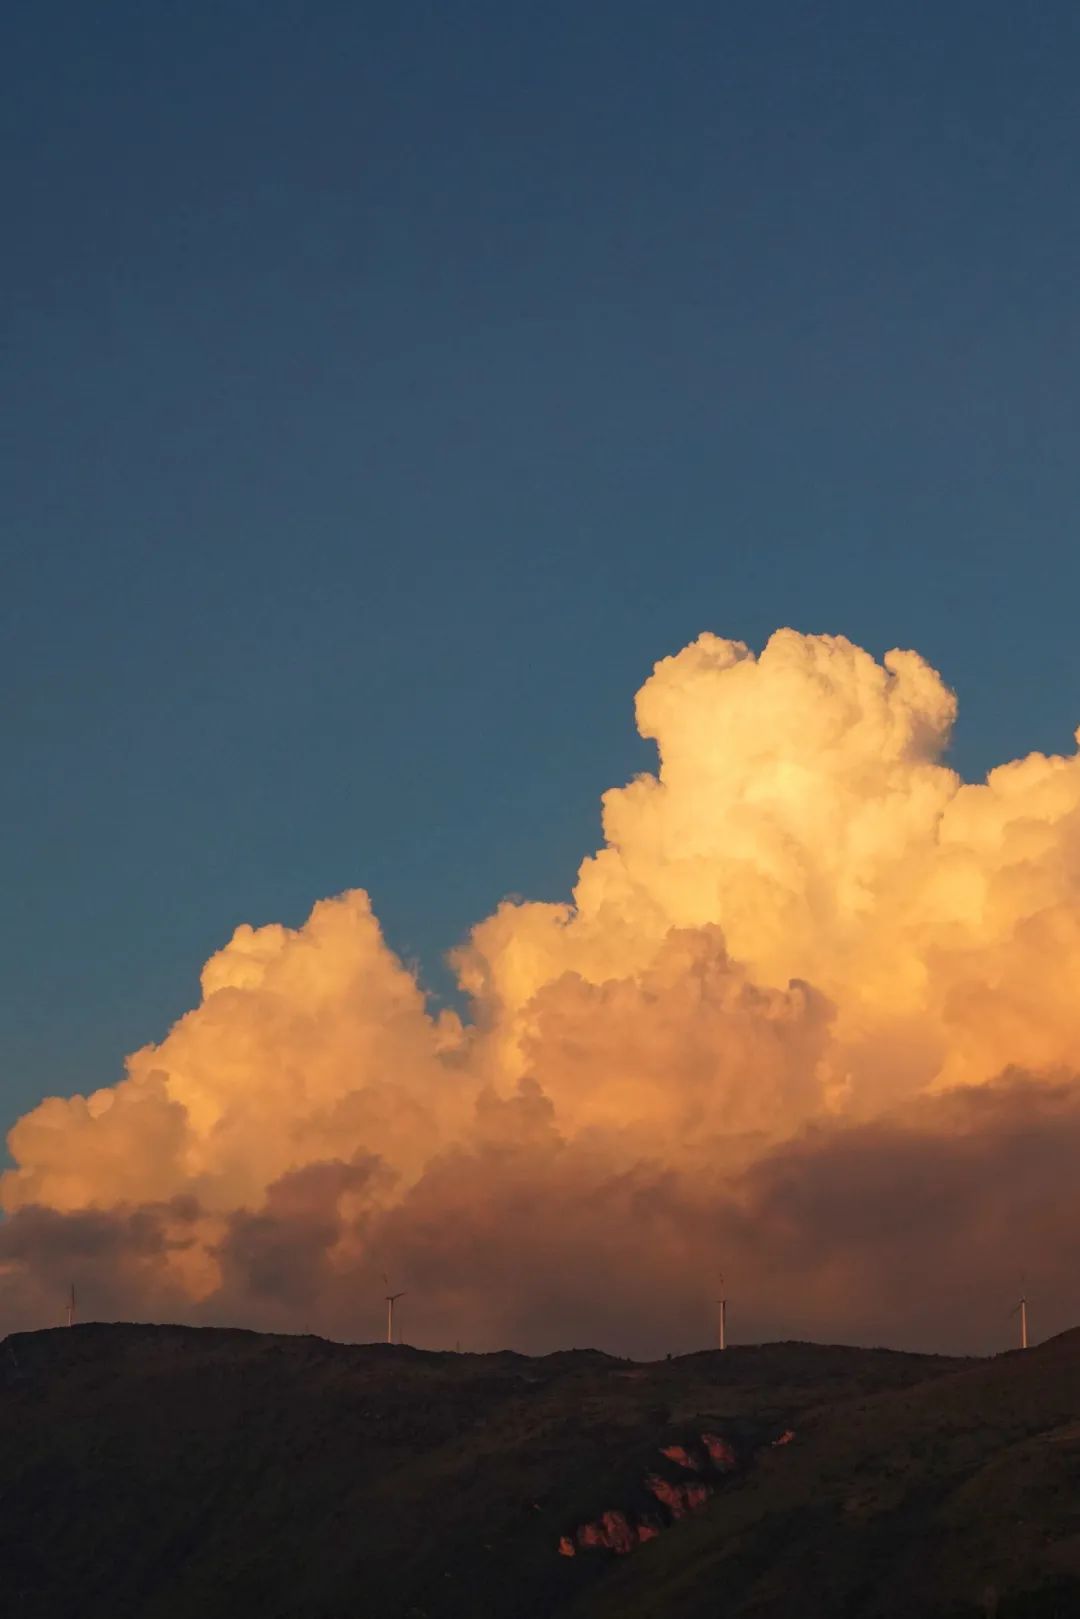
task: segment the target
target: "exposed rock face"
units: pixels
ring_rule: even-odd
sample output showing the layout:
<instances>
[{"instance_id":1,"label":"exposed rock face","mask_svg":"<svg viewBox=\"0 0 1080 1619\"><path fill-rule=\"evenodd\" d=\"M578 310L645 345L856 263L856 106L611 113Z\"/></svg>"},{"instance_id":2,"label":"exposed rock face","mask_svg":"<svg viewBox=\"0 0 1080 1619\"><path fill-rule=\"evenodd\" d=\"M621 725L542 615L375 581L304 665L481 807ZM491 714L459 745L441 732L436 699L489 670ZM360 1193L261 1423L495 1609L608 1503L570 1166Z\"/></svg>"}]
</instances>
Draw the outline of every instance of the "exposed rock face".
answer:
<instances>
[{"instance_id":1,"label":"exposed rock face","mask_svg":"<svg viewBox=\"0 0 1080 1619\"><path fill-rule=\"evenodd\" d=\"M667 1510L672 1520L677 1521L702 1508L711 1492L704 1483L672 1483L656 1474L650 1474L645 1481L646 1487Z\"/></svg>"},{"instance_id":2,"label":"exposed rock face","mask_svg":"<svg viewBox=\"0 0 1080 1619\"><path fill-rule=\"evenodd\" d=\"M558 1549L561 1556L572 1557L579 1551L607 1550L623 1557L637 1546L657 1537L667 1526L702 1510L722 1477L737 1470L739 1463L733 1444L719 1434L709 1431L701 1433L699 1442L674 1442L659 1447L659 1455L672 1466L695 1476L690 1479L671 1478L658 1470L647 1472L640 1485L660 1508L659 1513L612 1509L560 1539Z\"/></svg>"},{"instance_id":3,"label":"exposed rock face","mask_svg":"<svg viewBox=\"0 0 1080 1619\"><path fill-rule=\"evenodd\" d=\"M727 1440L714 1433L706 1432L701 1437L713 1467L722 1472L734 1471L737 1466L737 1459L734 1450Z\"/></svg>"},{"instance_id":4,"label":"exposed rock face","mask_svg":"<svg viewBox=\"0 0 1080 1619\"><path fill-rule=\"evenodd\" d=\"M658 1470L648 1472L641 1482L644 1490L653 1497L661 1510L659 1514L612 1509L560 1539L558 1549L561 1556L573 1557L580 1551L606 1550L624 1557L642 1543L656 1538L666 1527L701 1511L724 1477L738 1471L741 1461L731 1440L711 1430L702 1432L697 1440L674 1441L659 1447L659 1455L670 1465L694 1476L690 1479L671 1478ZM774 1448L790 1444L796 1435L788 1428L771 1441L759 1435L754 1446L770 1445ZM743 1457L746 1461L746 1445L743 1441Z\"/></svg>"},{"instance_id":5,"label":"exposed rock face","mask_svg":"<svg viewBox=\"0 0 1080 1619\"><path fill-rule=\"evenodd\" d=\"M660 1454L666 1458L687 1469L696 1472L701 1471L701 1463L681 1445L674 1444L661 1449Z\"/></svg>"},{"instance_id":6,"label":"exposed rock face","mask_svg":"<svg viewBox=\"0 0 1080 1619\"><path fill-rule=\"evenodd\" d=\"M603 1513L598 1521L582 1525L577 1534L578 1544L582 1549L605 1548L619 1555L627 1555L636 1545L636 1536L623 1512L616 1510L610 1510Z\"/></svg>"}]
</instances>

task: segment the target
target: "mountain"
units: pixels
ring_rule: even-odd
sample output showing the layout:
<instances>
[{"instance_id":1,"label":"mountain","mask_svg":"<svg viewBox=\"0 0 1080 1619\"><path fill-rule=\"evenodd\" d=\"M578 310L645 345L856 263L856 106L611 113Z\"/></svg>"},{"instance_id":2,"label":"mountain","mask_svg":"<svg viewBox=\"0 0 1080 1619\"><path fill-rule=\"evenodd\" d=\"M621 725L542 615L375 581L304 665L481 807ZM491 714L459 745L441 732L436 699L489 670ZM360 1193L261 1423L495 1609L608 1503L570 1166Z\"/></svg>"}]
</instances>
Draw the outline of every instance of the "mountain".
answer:
<instances>
[{"instance_id":1,"label":"mountain","mask_svg":"<svg viewBox=\"0 0 1080 1619\"><path fill-rule=\"evenodd\" d=\"M90 1324L10 1337L0 1347L0 1612L15 1619L355 1619L370 1612L391 1619L703 1619L703 1615L866 1619L1037 1619L1080 1614L1080 1332L985 1362L798 1343L745 1346L642 1365L584 1349L534 1359L516 1354L464 1355L215 1329Z\"/></svg>"}]
</instances>

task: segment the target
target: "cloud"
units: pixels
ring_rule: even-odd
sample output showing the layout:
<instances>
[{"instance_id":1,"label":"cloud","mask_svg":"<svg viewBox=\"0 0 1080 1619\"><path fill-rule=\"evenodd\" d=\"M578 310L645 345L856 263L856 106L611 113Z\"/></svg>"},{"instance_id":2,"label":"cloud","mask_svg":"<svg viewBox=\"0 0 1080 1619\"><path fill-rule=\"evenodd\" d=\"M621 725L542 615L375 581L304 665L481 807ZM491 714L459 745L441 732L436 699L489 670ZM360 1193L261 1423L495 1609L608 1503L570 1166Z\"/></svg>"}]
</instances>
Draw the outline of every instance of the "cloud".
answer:
<instances>
[{"instance_id":1,"label":"cloud","mask_svg":"<svg viewBox=\"0 0 1080 1619\"><path fill-rule=\"evenodd\" d=\"M1 1181L0 1261L12 1323L29 1324L73 1266L100 1309L377 1336L383 1271L406 1290L413 1341L545 1347L588 1339L631 1350L686 1347L706 1333L721 1268L750 1330L963 1345L994 1341L1023 1272L1039 1277L1050 1325L1070 1319L1080 1117L1080 761L1033 754L968 785L942 762L957 708L941 677L913 652L889 652L881 663L843 638L779 631L761 652L708 634L658 665L636 699L639 730L658 744L658 769L603 797L604 847L584 861L567 904L505 903L474 928L453 958L472 1016L432 1015L417 979L389 950L362 891L319 902L301 929L241 927L202 971L202 1001L157 1044L133 1053L117 1086L43 1103L16 1123L8 1140L15 1166Z\"/></svg>"}]
</instances>

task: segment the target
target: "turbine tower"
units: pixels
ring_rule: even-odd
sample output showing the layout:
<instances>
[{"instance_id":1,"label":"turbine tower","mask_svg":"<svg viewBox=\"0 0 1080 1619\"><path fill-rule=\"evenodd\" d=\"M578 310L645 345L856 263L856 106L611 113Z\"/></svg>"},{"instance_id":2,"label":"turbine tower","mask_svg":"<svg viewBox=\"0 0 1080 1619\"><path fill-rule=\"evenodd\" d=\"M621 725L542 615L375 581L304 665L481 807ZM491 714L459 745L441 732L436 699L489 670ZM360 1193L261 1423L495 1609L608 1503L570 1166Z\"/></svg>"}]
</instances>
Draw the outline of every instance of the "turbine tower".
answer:
<instances>
[{"instance_id":1,"label":"turbine tower","mask_svg":"<svg viewBox=\"0 0 1080 1619\"><path fill-rule=\"evenodd\" d=\"M66 1324L69 1328L73 1326L75 1320L76 1306L76 1299L74 1283L71 1283L69 1299L67 1304L66 1313Z\"/></svg>"},{"instance_id":2,"label":"turbine tower","mask_svg":"<svg viewBox=\"0 0 1080 1619\"><path fill-rule=\"evenodd\" d=\"M1020 1334L1020 1348L1025 1350L1029 1347L1026 1293L1023 1294L1018 1305L1011 1313L1019 1316Z\"/></svg>"},{"instance_id":3,"label":"turbine tower","mask_svg":"<svg viewBox=\"0 0 1080 1619\"><path fill-rule=\"evenodd\" d=\"M727 1301L724 1292L724 1278L722 1272L720 1276L721 1295L717 1302L719 1311L718 1322L718 1346L721 1351L726 1350L726 1315Z\"/></svg>"},{"instance_id":4,"label":"turbine tower","mask_svg":"<svg viewBox=\"0 0 1080 1619\"><path fill-rule=\"evenodd\" d=\"M396 1301L405 1296L405 1291L395 1293L387 1293L386 1297L387 1309L387 1343L391 1345L394 1341L394 1308ZM385 1284L389 1287L388 1277L384 1274L383 1279Z\"/></svg>"}]
</instances>

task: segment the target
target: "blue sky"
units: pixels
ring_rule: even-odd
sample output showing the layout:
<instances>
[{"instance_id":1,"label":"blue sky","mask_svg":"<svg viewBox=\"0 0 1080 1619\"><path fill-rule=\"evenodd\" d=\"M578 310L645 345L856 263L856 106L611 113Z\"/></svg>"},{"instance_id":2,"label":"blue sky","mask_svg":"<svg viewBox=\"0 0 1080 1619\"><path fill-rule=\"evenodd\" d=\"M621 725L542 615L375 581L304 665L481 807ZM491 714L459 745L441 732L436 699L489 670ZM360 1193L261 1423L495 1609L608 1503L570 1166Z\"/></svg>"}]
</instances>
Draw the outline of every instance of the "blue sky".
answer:
<instances>
[{"instance_id":1,"label":"blue sky","mask_svg":"<svg viewBox=\"0 0 1080 1619\"><path fill-rule=\"evenodd\" d=\"M921 649L960 691L956 763L971 776L1020 751L1067 749L1080 715L1077 602L1080 13L1073 4L755 4L459 0L454 4L16 4L7 11L3 61L5 426L1 465L3 725L0 1111L7 1122L38 1096L112 1083L124 1057L194 1002L198 967L240 921L298 923L318 896L366 885L392 942L445 991L440 955L507 892L561 899L599 836L599 793L652 761L632 729L632 695L655 661L706 628L759 644L777 624Z\"/></svg>"}]
</instances>

